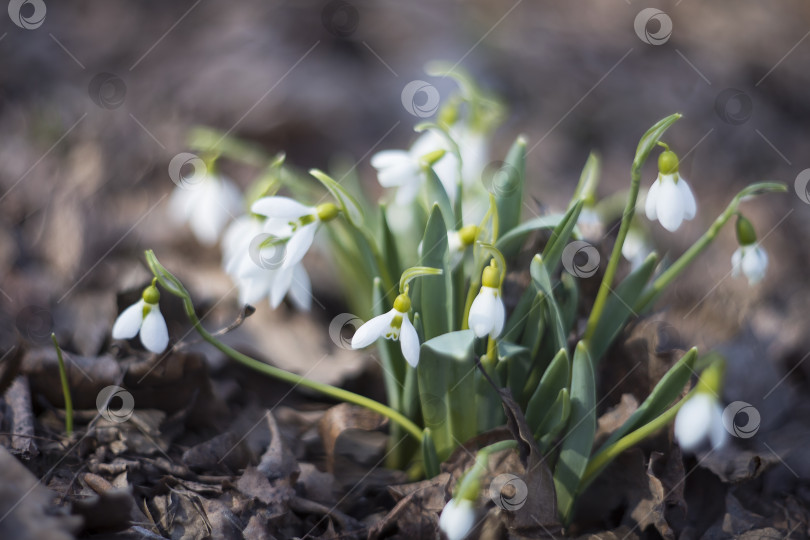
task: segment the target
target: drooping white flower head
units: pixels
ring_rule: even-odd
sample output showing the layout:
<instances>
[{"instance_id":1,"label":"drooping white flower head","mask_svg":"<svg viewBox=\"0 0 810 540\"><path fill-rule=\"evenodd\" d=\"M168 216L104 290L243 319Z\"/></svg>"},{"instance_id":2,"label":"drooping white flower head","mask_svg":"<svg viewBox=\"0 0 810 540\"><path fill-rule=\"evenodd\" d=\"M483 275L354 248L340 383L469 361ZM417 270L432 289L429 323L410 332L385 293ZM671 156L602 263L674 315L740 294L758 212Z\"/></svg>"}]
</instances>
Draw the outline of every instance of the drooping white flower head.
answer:
<instances>
[{"instance_id":1,"label":"drooping white flower head","mask_svg":"<svg viewBox=\"0 0 810 540\"><path fill-rule=\"evenodd\" d=\"M631 270L637 269L653 251L653 249L643 232L636 227L631 226L628 232L622 247L622 255L631 263Z\"/></svg>"},{"instance_id":2,"label":"drooping white flower head","mask_svg":"<svg viewBox=\"0 0 810 540\"><path fill-rule=\"evenodd\" d=\"M168 332L165 320L161 313L158 305L160 294L156 286L156 279L153 279L152 284L144 290L141 299L127 308L117 317L112 330L112 338L117 339L131 339L140 333L140 341L146 349L156 354L162 353L166 349L169 339Z\"/></svg>"},{"instance_id":3,"label":"drooping white flower head","mask_svg":"<svg viewBox=\"0 0 810 540\"><path fill-rule=\"evenodd\" d=\"M266 297L272 309L278 308L285 296L289 297L297 308L306 311L310 309L312 299L310 278L301 262L283 269L281 259L284 255L282 247L253 245L270 236L265 230L265 226L260 219L252 216L241 216L230 225L223 238L223 267L239 288L239 299L242 304L254 304ZM274 230L280 230L279 226L275 226Z\"/></svg>"},{"instance_id":4,"label":"drooping white flower head","mask_svg":"<svg viewBox=\"0 0 810 540\"><path fill-rule=\"evenodd\" d=\"M411 306L411 301L407 294L401 294L395 299L393 309L368 321L358 328L353 337L351 345L353 349L365 348L381 338L400 341L403 356L412 367L416 368L419 361L420 344L416 330L407 316Z\"/></svg>"},{"instance_id":5,"label":"drooping white flower head","mask_svg":"<svg viewBox=\"0 0 810 540\"><path fill-rule=\"evenodd\" d=\"M696 202L688 183L680 175L678 171L678 159L674 152L667 150L659 156L659 176L653 183L648 192L645 204L645 211L649 220L658 220L664 228L672 232L676 231L681 225L684 220L692 220L696 214Z\"/></svg>"},{"instance_id":6,"label":"drooping white flower head","mask_svg":"<svg viewBox=\"0 0 810 540\"><path fill-rule=\"evenodd\" d=\"M739 247L733 254L731 260L733 277L737 277L741 273L746 276L750 285L754 285L763 279L766 273L768 262L768 257L766 251L759 246L753 226L749 220L741 215L738 218L736 228Z\"/></svg>"},{"instance_id":7,"label":"drooping white flower head","mask_svg":"<svg viewBox=\"0 0 810 540\"><path fill-rule=\"evenodd\" d=\"M169 202L169 208L172 219L179 223L187 223L195 236L200 243L210 246L216 243L223 229L232 218L242 212L242 196L237 187L227 179L221 176L205 175L197 182L185 184L178 184L171 196Z\"/></svg>"},{"instance_id":8,"label":"drooping white flower head","mask_svg":"<svg viewBox=\"0 0 810 540\"><path fill-rule=\"evenodd\" d=\"M500 291L500 273L495 265L484 268L482 279L482 287L471 305L468 318L468 325L479 338L489 335L493 339L499 336L504 327L505 319L505 308Z\"/></svg>"},{"instance_id":9,"label":"drooping white flower head","mask_svg":"<svg viewBox=\"0 0 810 540\"><path fill-rule=\"evenodd\" d=\"M715 397L706 392L698 392L683 404L677 414L674 425L674 435L679 445L684 451L693 452L709 444L716 450L725 444L728 434L723 424L723 410Z\"/></svg>"},{"instance_id":10,"label":"drooping white flower head","mask_svg":"<svg viewBox=\"0 0 810 540\"><path fill-rule=\"evenodd\" d=\"M450 153L447 142L443 137L431 130L427 130L414 143L409 150L384 150L373 155L370 161L371 165L377 170L377 175L380 185L385 188L397 188L395 203L399 205L407 205L415 199L425 179L423 165L426 156L430 156L429 162L447 192L450 199L454 199L456 189L454 181L457 177L458 161L454 154Z\"/></svg>"},{"instance_id":11,"label":"drooping white flower head","mask_svg":"<svg viewBox=\"0 0 810 540\"><path fill-rule=\"evenodd\" d=\"M338 208L332 203L325 203L315 207L307 206L287 197L274 196L259 199L252 205L251 212L268 217L264 229L268 233L283 239L286 234L288 239L285 244L282 268L290 268L300 262L313 243L314 237L320 224L335 218L338 213Z\"/></svg>"},{"instance_id":12,"label":"drooping white flower head","mask_svg":"<svg viewBox=\"0 0 810 540\"><path fill-rule=\"evenodd\" d=\"M441 513L439 520L439 528L442 530L449 540L462 540L470 533L475 524L475 509L472 501L465 499L460 499L452 498L445 506Z\"/></svg>"}]
</instances>

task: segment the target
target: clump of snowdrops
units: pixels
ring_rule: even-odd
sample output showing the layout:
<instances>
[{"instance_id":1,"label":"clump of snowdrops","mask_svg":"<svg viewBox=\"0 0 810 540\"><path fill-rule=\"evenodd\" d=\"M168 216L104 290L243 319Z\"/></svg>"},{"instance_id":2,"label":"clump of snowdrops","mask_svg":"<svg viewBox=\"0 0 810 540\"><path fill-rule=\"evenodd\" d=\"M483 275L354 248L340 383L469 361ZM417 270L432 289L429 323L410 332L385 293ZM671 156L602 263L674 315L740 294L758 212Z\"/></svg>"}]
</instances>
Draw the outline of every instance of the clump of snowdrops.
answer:
<instances>
[{"instance_id":1,"label":"clump of snowdrops","mask_svg":"<svg viewBox=\"0 0 810 540\"><path fill-rule=\"evenodd\" d=\"M510 392L554 476L557 508L562 522L569 521L576 496L621 452L675 421L675 436L686 450L724 443L718 399L722 378L722 361L700 361L694 347L675 363L633 415L599 447L595 448L597 389L594 369L630 320L647 312L684 269L709 247L725 224L734 217L740 248L732 257L732 268L753 283L763 278L768 261L750 221L740 213L740 202L759 194L786 190L781 184L756 183L740 191L699 239L678 258L665 266L645 239L644 229L660 225L672 234L702 211L690 186L680 173L678 154L660 139L681 116L677 113L659 120L642 136L631 163L629 188L621 215L608 216L597 197L599 159L589 157L566 209L521 221L525 208L527 140L519 136L501 161L491 162L491 139L504 113L503 104L477 87L469 77L435 63L427 68L430 75L453 77L460 90L445 100L435 119L415 125L416 138L409 150L382 150L370 158L384 192L380 200L370 200L351 167L331 175L316 169L306 175L285 164L283 153L266 161L255 148L205 129L197 129L191 136L193 175L181 175L182 163L169 166L178 186L171 200L172 215L187 223L202 244L221 244L224 269L238 286L240 303L277 308L285 298L297 309L310 309L312 289L306 266L306 253L314 247L327 253L338 272L346 305L365 321L351 339L352 348L376 347L387 392L387 405L280 369L231 349L201 325L187 288L147 250L146 259L155 279L138 302L121 313L112 330L116 339L139 337L146 349L160 354L170 341L159 307L160 290L181 298L191 323L200 335L223 353L267 375L373 410L390 419L389 465L409 470L414 476L438 474L439 464L466 440L504 424L503 390ZM461 538L469 531L480 471L472 470L462 478L439 524L452 536ZM621 219L617 235L602 240L613 245L606 265L575 262L587 226ZM236 159L265 167L245 195L217 171L217 159ZM527 266L518 264L520 254L535 231L544 231L548 240ZM504 282L508 273L528 275L528 285L523 290L508 289L517 300L509 311L504 304ZM595 299L580 296L581 281L602 278ZM702 375L686 397L680 396L696 369ZM657 165L645 165L657 152ZM590 315L580 318L584 305Z\"/></svg>"}]
</instances>

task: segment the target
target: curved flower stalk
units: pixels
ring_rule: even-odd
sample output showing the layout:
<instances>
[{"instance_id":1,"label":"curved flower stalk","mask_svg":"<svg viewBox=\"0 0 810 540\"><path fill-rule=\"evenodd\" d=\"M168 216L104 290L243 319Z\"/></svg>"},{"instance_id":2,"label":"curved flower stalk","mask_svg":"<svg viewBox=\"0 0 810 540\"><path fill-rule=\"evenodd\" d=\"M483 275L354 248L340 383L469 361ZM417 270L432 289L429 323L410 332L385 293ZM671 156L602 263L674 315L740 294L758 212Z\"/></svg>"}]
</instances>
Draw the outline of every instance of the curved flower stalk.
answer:
<instances>
[{"instance_id":1,"label":"curved flower stalk","mask_svg":"<svg viewBox=\"0 0 810 540\"><path fill-rule=\"evenodd\" d=\"M648 192L645 204L646 216L651 220L658 220L664 228L672 232L676 231L684 220L690 220L694 218L696 213L696 201L689 186L679 173L679 159L664 143L658 143L667 149L661 153L658 160L659 174Z\"/></svg>"},{"instance_id":2,"label":"curved flower stalk","mask_svg":"<svg viewBox=\"0 0 810 540\"><path fill-rule=\"evenodd\" d=\"M735 278L742 273L746 276L750 285L754 285L764 278L768 264L768 257L766 252L759 245L755 231L751 222L740 214L738 218L736 226L737 238L739 243L739 247L734 253L731 260L732 266L732 274Z\"/></svg>"},{"instance_id":3,"label":"curved flower stalk","mask_svg":"<svg viewBox=\"0 0 810 540\"><path fill-rule=\"evenodd\" d=\"M169 207L172 218L179 223L187 223L197 240L204 245L213 246L218 240L227 223L242 212L242 197L237 187L225 177L206 174L198 182L177 185L169 200Z\"/></svg>"},{"instance_id":4,"label":"curved flower stalk","mask_svg":"<svg viewBox=\"0 0 810 540\"><path fill-rule=\"evenodd\" d=\"M167 326L159 308L160 294L156 286L157 278L155 278L150 286L144 289L141 299L127 308L117 317L112 330L112 338L117 339L130 339L139 334L141 342L146 349L156 354L162 353L166 349L169 339Z\"/></svg>"}]
</instances>

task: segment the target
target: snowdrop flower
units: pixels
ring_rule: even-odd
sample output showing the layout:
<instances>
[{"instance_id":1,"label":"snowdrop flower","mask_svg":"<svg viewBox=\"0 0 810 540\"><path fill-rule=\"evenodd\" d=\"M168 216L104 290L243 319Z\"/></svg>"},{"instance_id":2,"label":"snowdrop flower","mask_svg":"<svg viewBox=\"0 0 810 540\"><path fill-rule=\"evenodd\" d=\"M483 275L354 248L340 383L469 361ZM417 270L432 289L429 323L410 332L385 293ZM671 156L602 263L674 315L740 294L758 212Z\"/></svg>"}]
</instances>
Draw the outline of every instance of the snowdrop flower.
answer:
<instances>
[{"instance_id":1,"label":"snowdrop flower","mask_svg":"<svg viewBox=\"0 0 810 540\"><path fill-rule=\"evenodd\" d=\"M503 330L505 319L505 309L500 290L500 273L493 260L491 265L484 269L482 277L482 286L479 293L474 300L469 311L468 324L478 338L488 335L493 339L498 337Z\"/></svg>"},{"instance_id":2,"label":"snowdrop flower","mask_svg":"<svg viewBox=\"0 0 810 540\"><path fill-rule=\"evenodd\" d=\"M254 304L266 297L272 309L276 309L287 295L297 308L306 311L311 308L311 282L302 262L286 268L280 266L280 257L283 257L283 246L252 246L252 244L270 237L262 221L252 216L242 216L231 224L223 237L223 267L239 288L239 301L243 304ZM280 224L271 226L276 230L280 230Z\"/></svg>"},{"instance_id":3,"label":"snowdrop flower","mask_svg":"<svg viewBox=\"0 0 810 540\"><path fill-rule=\"evenodd\" d=\"M432 131L426 131L412 146L409 150L385 150L377 153L371 158L370 163L377 171L378 180L381 186L387 188L398 187L394 203L401 205L409 204L415 199L424 180L424 172L423 167L427 165L432 166L452 201L455 194L455 181L450 168L454 167L457 171L457 161L453 155L447 151L447 142L439 135Z\"/></svg>"},{"instance_id":4,"label":"snowdrop flower","mask_svg":"<svg viewBox=\"0 0 810 540\"><path fill-rule=\"evenodd\" d=\"M747 277L749 285L753 285L762 280L765 275L768 263L768 257L765 251L759 246L753 226L749 220L741 215L738 218L736 226L739 247L734 253L731 260L732 266L732 274L735 278L742 273Z\"/></svg>"},{"instance_id":5,"label":"snowdrop flower","mask_svg":"<svg viewBox=\"0 0 810 540\"><path fill-rule=\"evenodd\" d=\"M394 302L393 309L386 313L375 317L360 326L353 336L351 344L353 349L360 349L368 346L380 338L384 338L396 341L400 340L402 353L407 362L414 368L419 364L419 350L420 346L416 330L408 317L408 313L411 307L410 297L406 293L398 295Z\"/></svg>"},{"instance_id":6,"label":"snowdrop flower","mask_svg":"<svg viewBox=\"0 0 810 540\"><path fill-rule=\"evenodd\" d=\"M688 399L681 407L677 413L674 425L674 435L683 451L694 452L709 443L714 450L718 449L726 443L727 433L723 423L723 410L716 398L707 392L697 392L694 396Z\"/></svg>"},{"instance_id":7,"label":"snowdrop flower","mask_svg":"<svg viewBox=\"0 0 810 540\"><path fill-rule=\"evenodd\" d=\"M156 286L156 277L150 286L145 289L142 294L142 299L125 309L117 318L112 329L112 338L117 339L130 339L134 337L140 332L140 341L146 349L156 354L162 353L166 349L169 339L168 332L165 320L160 311L158 303L160 298L160 294Z\"/></svg>"},{"instance_id":8,"label":"snowdrop flower","mask_svg":"<svg viewBox=\"0 0 810 540\"><path fill-rule=\"evenodd\" d=\"M191 230L199 242L210 247L216 243L223 229L232 217L242 212L242 197L237 187L231 182L225 178L211 175L204 175L198 182L185 184L179 183L172 194L169 201L169 208L172 218L179 223L188 223Z\"/></svg>"},{"instance_id":9,"label":"snowdrop flower","mask_svg":"<svg viewBox=\"0 0 810 540\"><path fill-rule=\"evenodd\" d=\"M659 155L659 175L650 188L646 198L645 209L648 220L658 220L664 228L671 232L676 231L684 220L692 220L696 214L696 204L695 199L687 182L678 173L678 158L675 153L668 149Z\"/></svg>"},{"instance_id":10,"label":"snowdrop flower","mask_svg":"<svg viewBox=\"0 0 810 540\"><path fill-rule=\"evenodd\" d=\"M622 246L622 255L631 263L631 270L637 269L646 259L653 250L644 233L637 227L631 225L624 242Z\"/></svg>"},{"instance_id":11,"label":"snowdrop flower","mask_svg":"<svg viewBox=\"0 0 810 540\"><path fill-rule=\"evenodd\" d=\"M257 200L251 207L251 212L269 217L265 225L265 231L281 238L287 238L284 250L284 258L281 268L288 269L300 262L311 246L320 223L332 220L337 217L339 210L335 204L331 203L320 204L316 207L307 206L287 197L272 196Z\"/></svg>"},{"instance_id":12,"label":"snowdrop flower","mask_svg":"<svg viewBox=\"0 0 810 540\"><path fill-rule=\"evenodd\" d=\"M473 528L475 524L475 511L472 501L465 499L458 499L452 498L445 506L441 513L439 520L439 527L445 534L449 540L461 540L467 536Z\"/></svg>"}]
</instances>

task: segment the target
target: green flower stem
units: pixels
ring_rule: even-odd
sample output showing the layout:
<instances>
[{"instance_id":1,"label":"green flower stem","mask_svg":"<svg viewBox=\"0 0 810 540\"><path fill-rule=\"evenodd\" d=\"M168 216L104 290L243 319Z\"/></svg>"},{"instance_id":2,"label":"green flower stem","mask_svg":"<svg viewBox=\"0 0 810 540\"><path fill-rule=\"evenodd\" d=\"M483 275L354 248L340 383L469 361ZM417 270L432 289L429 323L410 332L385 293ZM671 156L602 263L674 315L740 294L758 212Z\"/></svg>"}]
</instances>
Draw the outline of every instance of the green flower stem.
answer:
<instances>
[{"instance_id":1,"label":"green flower stem","mask_svg":"<svg viewBox=\"0 0 810 540\"><path fill-rule=\"evenodd\" d=\"M582 479L582 487L587 486L603 469L608 464L620 454L668 425L675 417L678 411L685 402L693 396L695 390L692 390L681 400L665 412L650 422L623 437L610 446L599 452L590 460L587 466Z\"/></svg>"},{"instance_id":2,"label":"green flower stem","mask_svg":"<svg viewBox=\"0 0 810 540\"><path fill-rule=\"evenodd\" d=\"M189 294L176 278L169 273L157 260L152 250L147 250L146 257L151 270L162 286L182 299L186 314L193 326L202 338L229 357L261 373L297 386L303 386L339 400L355 404L369 409L388 418L401 426L418 441L422 441L422 429L402 414L393 409L374 400L337 387L311 380L265 363L239 352L218 340L204 328L196 314ZM174 291L179 291L178 285L183 288L179 293Z\"/></svg>"},{"instance_id":3,"label":"green flower stem","mask_svg":"<svg viewBox=\"0 0 810 540\"><path fill-rule=\"evenodd\" d=\"M63 354L54 333L51 334L51 339L54 345L57 355L60 378L65 405L65 427L67 435L71 435L73 431L73 406L65 367L63 359Z\"/></svg>"},{"instance_id":4,"label":"green flower stem","mask_svg":"<svg viewBox=\"0 0 810 540\"><path fill-rule=\"evenodd\" d=\"M651 305L669 284L689 266L713 241L727 222L736 215L740 202L747 197L770 192L774 193L783 192L787 189L784 184L765 182L750 185L735 196L724 211L716 219L704 235L687 250L682 256L657 278L636 304L633 308L636 313L640 313Z\"/></svg>"},{"instance_id":5,"label":"green flower stem","mask_svg":"<svg viewBox=\"0 0 810 540\"><path fill-rule=\"evenodd\" d=\"M615 243L592 310L587 323L584 340L589 342L604 311L616 272L622 256L622 247L628 233L634 215L638 195L640 187L641 171L642 162L635 161L631 170L631 185L617 238Z\"/></svg>"}]
</instances>

